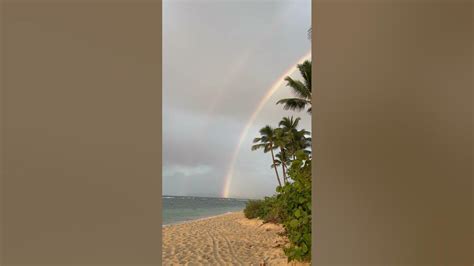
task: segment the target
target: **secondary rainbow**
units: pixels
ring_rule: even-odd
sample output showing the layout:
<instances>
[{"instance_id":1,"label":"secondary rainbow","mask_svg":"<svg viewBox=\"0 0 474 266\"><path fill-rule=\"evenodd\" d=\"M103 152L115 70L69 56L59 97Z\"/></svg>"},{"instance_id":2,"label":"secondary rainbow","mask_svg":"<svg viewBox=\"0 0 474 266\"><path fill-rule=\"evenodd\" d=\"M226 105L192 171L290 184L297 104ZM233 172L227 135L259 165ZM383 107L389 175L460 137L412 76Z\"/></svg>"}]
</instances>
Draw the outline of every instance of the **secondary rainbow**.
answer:
<instances>
[{"instance_id":1,"label":"secondary rainbow","mask_svg":"<svg viewBox=\"0 0 474 266\"><path fill-rule=\"evenodd\" d=\"M267 91L267 92L262 98L243 129L241 132L237 146L232 155L231 161L225 178L224 187L222 193L222 197L227 198L229 195L230 186L232 181L233 174L235 165L240 149L248 134L249 129L264 106L274 93L283 85L285 77L289 76L294 73L297 69L296 65L301 63L311 58L311 51L310 51L302 57L279 77L271 86Z\"/></svg>"}]
</instances>

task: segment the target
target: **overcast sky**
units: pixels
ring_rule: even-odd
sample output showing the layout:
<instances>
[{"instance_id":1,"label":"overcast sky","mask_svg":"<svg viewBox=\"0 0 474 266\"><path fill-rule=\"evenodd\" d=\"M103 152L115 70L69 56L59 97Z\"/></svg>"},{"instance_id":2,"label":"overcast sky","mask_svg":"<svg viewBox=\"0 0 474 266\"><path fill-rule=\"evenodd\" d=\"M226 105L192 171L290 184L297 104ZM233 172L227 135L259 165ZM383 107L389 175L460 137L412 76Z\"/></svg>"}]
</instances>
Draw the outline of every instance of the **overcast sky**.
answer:
<instances>
[{"instance_id":1,"label":"overcast sky","mask_svg":"<svg viewBox=\"0 0 474 266\"><path fill-rule=\"evenodd\" d=\"M311 25L311 0L268 1L262 0L165 0L163 6L163 195L221 196L232 155L236 148L241 132L262 98L276 80L310 50L311 44L306 34ZM285 111L274 103L278 100L291 95L289 88L282 86L272 97L260 112L250 129L237 159L230 187L230 197L255 198L273 194L277 183L274 172L270 167L272 155L257 151L250 151L251 140L258 135L258 130L267 124L275 126L283 116L298 116L302 118L302 127L310 131L310 116L304 112L300 113ZM296 72L295 77L300 77Z\"/></svg>"}]
</instances>

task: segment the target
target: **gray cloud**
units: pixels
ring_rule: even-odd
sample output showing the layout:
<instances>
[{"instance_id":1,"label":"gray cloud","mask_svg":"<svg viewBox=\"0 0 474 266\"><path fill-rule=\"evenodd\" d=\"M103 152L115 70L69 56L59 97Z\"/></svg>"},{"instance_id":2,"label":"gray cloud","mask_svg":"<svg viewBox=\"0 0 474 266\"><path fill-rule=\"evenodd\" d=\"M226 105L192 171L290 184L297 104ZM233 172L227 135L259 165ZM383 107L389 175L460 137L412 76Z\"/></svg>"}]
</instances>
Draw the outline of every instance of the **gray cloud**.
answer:
<instances>
[{"instance_id":1,"label":"gray cloud","mask_svg":"<svg viewBox=\"0 0 474 266\"><path fill-rule=\"evenodd\" d=\"M164 1L163 40L163 156L164 169L163 193L183 195L220 195L231 157L246 122L262 97L273 83L288 67L309 50L311 44L307 38L307 31L310 26L310 1L190 1L169 1ZM264 124L275 124L283 115L308 116L285 111L274 104L277 98L289 94L289 90L281 89L262 111L249 134L247 142L240 153L231 188L232 195L240 197L258 197L273 193L275 180L269 165L268 154L250 152L250 141Z\"/></svg>"}]
</instances>

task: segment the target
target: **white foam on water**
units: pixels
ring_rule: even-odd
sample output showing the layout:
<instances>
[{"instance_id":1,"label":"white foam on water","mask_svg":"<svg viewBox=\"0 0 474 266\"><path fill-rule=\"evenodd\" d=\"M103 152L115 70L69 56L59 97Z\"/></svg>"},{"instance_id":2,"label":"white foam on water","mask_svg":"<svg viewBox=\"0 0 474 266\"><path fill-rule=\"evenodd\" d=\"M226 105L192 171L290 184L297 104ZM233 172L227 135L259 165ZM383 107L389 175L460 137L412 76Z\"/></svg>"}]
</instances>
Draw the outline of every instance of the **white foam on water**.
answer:
<instances>
[{"instance_id":1,"label":"white foam on water","mask_svg":"<svg viewBox=\"0 0 474 266\"><path fill-rule=\"evenodd\" d=\"M225 213L216 215L205 217L189 220L172 223L164 225L161 226L164 227L165 227L173 225L184 224L192 222L200 221L214 218L231 214L235 213L239 213L237 212L227 212Z\"/></svg>"}]
</instances>

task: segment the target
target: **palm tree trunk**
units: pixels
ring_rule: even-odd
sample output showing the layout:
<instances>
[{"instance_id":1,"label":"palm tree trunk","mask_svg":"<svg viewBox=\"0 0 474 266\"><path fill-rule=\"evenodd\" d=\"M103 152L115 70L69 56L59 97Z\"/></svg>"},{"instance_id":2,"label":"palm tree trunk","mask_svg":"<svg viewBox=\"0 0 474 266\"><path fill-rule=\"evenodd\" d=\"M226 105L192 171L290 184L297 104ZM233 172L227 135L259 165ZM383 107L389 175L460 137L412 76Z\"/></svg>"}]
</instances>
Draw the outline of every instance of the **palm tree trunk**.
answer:
<instances>
[{"instance_id":1,"label":"palm tree trunk","mask_svg":"<svg viewBox=\"0 0 474 266\"><path fill-rule=\"evenodd\" d=\"M282 157L282 161L281 165L282 165L283 178L285 183L287 182L287 179L285 167L285 155L284 151L280 148L280 150Z\"/></svg>"},{"instance_id":2,"label":"palm tree trunk","mask_svg":"<svg viewBox=\"0 0 474 266\"><path fill-rule=\"evenodd\" d=\"M279 176L276 166L274 167L278 182L280 187L282 186ZM275 160L273 150L273 145L271 145L270 152L271 150L272 159L274 164L275 164Z\"/></svg>"}]
</instances>

